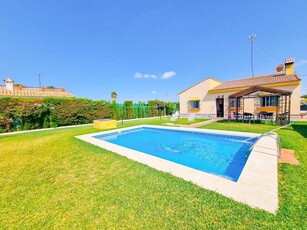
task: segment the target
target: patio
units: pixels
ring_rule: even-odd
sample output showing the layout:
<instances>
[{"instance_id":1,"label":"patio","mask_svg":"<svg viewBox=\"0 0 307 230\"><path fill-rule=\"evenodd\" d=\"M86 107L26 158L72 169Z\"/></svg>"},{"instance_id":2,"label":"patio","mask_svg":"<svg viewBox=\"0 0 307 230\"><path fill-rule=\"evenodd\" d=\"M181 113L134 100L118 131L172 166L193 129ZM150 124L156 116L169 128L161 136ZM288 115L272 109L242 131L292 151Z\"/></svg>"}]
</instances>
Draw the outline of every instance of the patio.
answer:
<instances>
[{"instance_id":1,"label":"patio","mask_svg":"<svg viewBox=\"0 0 307 230\"><path fill-rule=\"evenodd\" d=\"M281 125L290 124L290 118L291 96L292 92L284 90L260 86L253 86L251 87L229 95L228 108L229 120L232 119L246 121L253 121L257 120L274 121Z\"/></svg>"}]
</instances>

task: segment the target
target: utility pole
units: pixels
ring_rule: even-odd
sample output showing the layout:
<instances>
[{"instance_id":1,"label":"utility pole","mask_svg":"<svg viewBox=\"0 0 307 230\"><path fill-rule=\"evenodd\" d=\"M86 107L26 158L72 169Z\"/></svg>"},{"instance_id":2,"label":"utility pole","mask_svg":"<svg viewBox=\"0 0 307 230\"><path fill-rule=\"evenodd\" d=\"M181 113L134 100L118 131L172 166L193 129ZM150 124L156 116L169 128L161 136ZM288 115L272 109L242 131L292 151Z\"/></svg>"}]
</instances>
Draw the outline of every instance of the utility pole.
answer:
<instances>
[{"instance_id":1,"label":"utility pole","mask_svg":"<svg viewBox=\"0 0 307 230\"><path fill-rule=\"evenodd\" d=\"M251 65L252 77L254 77L254 73L253 62L253 44L256 38L256 34L252 34L254 35L250 35L248 38L251 43Z\"/></svg>"},{"instance_id":2,"label":"utility pole","mask_svg":"<svg viewBox=\"0 0 307 230\"><path fill-rule=\"evenodd\" d=\"M42 74L38 73L39 82L39 86L41 89L41 75Z\"/></svg>"}]
</instances>

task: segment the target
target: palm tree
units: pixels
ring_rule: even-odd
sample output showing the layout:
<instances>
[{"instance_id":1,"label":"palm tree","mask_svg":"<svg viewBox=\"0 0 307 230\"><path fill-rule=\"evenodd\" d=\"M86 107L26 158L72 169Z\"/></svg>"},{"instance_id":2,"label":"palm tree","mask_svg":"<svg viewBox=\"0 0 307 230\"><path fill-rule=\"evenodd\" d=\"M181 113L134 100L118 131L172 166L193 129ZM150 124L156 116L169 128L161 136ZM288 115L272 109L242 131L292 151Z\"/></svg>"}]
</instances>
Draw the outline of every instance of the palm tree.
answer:
<instances>
[{"instance_id":1,"label":"palm tree","mask_svg":"<svg viewBox=\"0 0 307 230\"><path fill-rule=\"evenodd\" d=\"M112 100L116 100L117 96L117 93L113 91L111 94L111 96Z\"/></svg>"}]
</instances>

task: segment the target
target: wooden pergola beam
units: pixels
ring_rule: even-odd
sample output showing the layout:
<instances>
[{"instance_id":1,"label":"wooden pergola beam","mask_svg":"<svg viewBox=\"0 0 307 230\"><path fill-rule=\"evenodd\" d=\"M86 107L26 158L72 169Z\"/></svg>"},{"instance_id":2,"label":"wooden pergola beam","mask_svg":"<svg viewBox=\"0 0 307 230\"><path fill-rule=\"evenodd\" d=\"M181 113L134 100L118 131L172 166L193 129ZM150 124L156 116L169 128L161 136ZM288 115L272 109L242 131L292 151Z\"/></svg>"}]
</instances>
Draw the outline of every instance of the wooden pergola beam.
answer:
<instances>
[{"instance_id":1,"label":"wooden pergola beam","mask_svg":"<svg viewBox=\"0 0 307 230\"><path fill-rule=\"evenodd\" d=\"M229 100L229 106L228 104L229 109L228 110L230 115L230 100L235 98L236 102L236 113L235 117L237 122L238 116L238 103L239 99L249 95L256 92L264 92L274 94L274 96L275 96L279 97L278 101L278 105L276 107L276 121L278 121L279 111L280 106L280 102L283 96L285 97L285 105L284 103L285 112L286 114L287 102L288 101L289 101L288 106L288 123L290 123L290 118L291 100L291 96L292 92L290 91L283 90L272 88L256 85L258 86L253 86L243 90L239 91L228 96ZM244 99L243 101L243 112L244 110ZM287 100L288 96L290 98ZM269 96L273 96L271 95L266 95Z\"/></svg>"},{"instance_id":2,"label":"wooden pergola beam","mask_svg":"<svg viewBox=\"0 0 307 230\"><path fill-rule=\"evenodd\" d=\"M267 87L259 86L253 86L246 89L239 91L228 96L230 98L241 98L241 97L249 95L255 92L261 91L271 93L273 93L281 96L282 95L291 95L292 93L293 92L289 91L277 89Z\"/></svg>"}]
</instances>

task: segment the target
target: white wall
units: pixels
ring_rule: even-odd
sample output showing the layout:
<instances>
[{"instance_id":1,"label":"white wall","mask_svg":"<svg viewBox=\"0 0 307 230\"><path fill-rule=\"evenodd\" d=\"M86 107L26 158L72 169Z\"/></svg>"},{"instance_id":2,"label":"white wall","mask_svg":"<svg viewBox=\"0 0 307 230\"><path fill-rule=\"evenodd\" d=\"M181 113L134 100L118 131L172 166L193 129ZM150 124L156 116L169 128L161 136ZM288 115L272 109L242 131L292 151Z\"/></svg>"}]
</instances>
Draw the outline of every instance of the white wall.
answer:
<instances>
[{"instance_id":1,"label":"white wall","mask_svg":"<svg viewBox=\"0 0 307 230\"><path fill-rule=\"evenodd\" d=\"M195 97L200 97L200 109L197 111L193 111L193 113L196 113L197 117L202 117L200 116L207 117L213 115L214 118L216 115L216 97L224 97L224 117L227 118L228 116L228 96L236 91L229 92L225 93L213 94L208 93L208 89L209 90L215 87L221 83L213 79L209 78L188 89L180 94L179 93L180 107L180 113L184 115L184 114L188 114L191 112L188 108L188 102L190 98ZM291 117L295 117L299 116L300 112L300 85L293 85L293 86L271 87L274 88L284 90L291 91L293 92L291 98ZM255 99L244 99L244 112L255 113Z\"/></svg>"},{"instance_id":2,"label":"white wall","mask_svg":"<svg viewBox=\"0 0 307 230\"><path fill-rule=\"evenodd\" d=\"M197 84L183 92L178 95L179 96L180 108L180 112L181 114L185 114L190 113L188 106L188 102L191 98L196 97L200 98L200 107L199 111L195 112L197 114L204 114L208 115L211 113L216 113L215 96L213 95L208 94L208 90L209 90L215 87L220 84L222 84L220 82L210 78L208 78L203 81Z\"/></svg>"}]
</instances>

